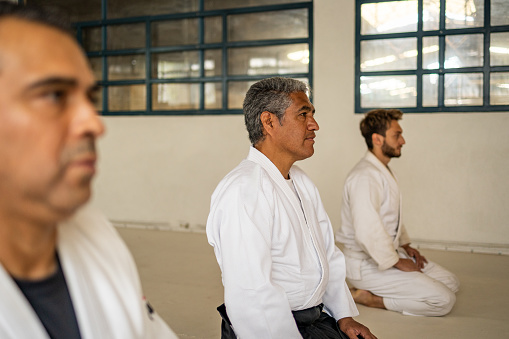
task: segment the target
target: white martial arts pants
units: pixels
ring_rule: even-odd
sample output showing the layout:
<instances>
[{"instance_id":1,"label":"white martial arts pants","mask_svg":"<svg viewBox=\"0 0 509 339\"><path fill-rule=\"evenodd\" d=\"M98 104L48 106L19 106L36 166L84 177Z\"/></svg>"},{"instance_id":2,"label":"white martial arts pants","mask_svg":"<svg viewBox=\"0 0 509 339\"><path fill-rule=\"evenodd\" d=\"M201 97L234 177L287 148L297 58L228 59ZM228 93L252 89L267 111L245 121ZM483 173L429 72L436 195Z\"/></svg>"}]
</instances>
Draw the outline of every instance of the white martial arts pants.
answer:
<instances>
[{"instance_id":1,"label":"white martial arts pants","mask_svg":"<svg viewBox=\"0 0 509 339\"><path fill-rule=\"evenodd\" d=\"M383 298L383 303L388 310L400 312L406 315L427 316L442 316L450 312L456 300L455 294L459 288L459 281L455 275L434 262L429 261L421 272L404 272L394 267L379 272L377 263L372 259L359 260L346 256L347 266L349 261L358 261L354 265L360 268L360 280L348 279L352 286L358 289L368 290L374 294ZM404 250L400 249L399 254L401 258L409 258Z\"/></svg>"}]
</instances>

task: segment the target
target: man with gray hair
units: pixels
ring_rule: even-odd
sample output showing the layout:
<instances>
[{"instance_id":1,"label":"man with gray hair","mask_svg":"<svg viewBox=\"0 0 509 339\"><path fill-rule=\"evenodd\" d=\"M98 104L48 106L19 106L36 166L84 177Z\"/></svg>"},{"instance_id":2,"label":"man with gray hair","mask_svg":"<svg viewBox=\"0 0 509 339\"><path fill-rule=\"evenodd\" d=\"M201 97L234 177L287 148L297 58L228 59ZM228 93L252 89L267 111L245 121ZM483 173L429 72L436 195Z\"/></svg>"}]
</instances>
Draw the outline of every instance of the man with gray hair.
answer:
<instances>
[{"instance_id":1,"label":"man with gray hair","mask_svg":"<svg viewBox=\"0 0 509 339\"><path fill-rule=\"evenodd\" d=\"M247 158L243 161L221 181L212 196L211 209L207 223L207 235L221 269L226 303L218 308L223 317L222 338L343 338L375 338L366 327L352 319L358 312L345 282L345 264L343 255L335 245L331 224L322 204L318 191L308 176L293 163L313 156L315 133L319 128L314 116L315 110L307 95L308 87L300 81L277 77L259 81L250 87L244 101L245 121L252 145Z\"/></svg>"}]
</instances>

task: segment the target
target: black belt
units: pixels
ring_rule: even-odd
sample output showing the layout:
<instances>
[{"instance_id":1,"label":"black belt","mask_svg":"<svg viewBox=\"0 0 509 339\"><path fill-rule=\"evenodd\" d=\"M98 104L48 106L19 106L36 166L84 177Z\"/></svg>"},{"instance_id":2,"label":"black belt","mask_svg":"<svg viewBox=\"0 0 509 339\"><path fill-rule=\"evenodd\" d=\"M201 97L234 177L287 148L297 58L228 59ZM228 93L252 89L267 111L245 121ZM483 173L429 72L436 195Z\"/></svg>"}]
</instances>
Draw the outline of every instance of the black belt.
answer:
<instances>
[{"instance_id":1,"label":"black belt","mask_svg":"<svg viewBox=\"0 0 509 339\"><path fill-rule=\"evenodd\" d=\"M297 325L298 329L302 336L306 339L348 339L348 336L342 332L334 318L333 318L323 311L323 304L318 305L304 310L292 311L293 316ZM223 304L217 308L220 314L223 319L221 327L221 339L237 339L226 311L225 305Z\"/></svg>"},{"instance_id":2,"label":"black belt","mask_svg":"<svg viewBox=\"0 0 509 339\"><path fill-rule=\"evenodd\" d=\"M294 315L295 320L298 325L307 326L308 326L312 324L317 320L319 319L322 313L323 308L323 304L319 304L319 305L307 309L296 311L292 311L293 317Z\"/></svg>"}]
</instances>

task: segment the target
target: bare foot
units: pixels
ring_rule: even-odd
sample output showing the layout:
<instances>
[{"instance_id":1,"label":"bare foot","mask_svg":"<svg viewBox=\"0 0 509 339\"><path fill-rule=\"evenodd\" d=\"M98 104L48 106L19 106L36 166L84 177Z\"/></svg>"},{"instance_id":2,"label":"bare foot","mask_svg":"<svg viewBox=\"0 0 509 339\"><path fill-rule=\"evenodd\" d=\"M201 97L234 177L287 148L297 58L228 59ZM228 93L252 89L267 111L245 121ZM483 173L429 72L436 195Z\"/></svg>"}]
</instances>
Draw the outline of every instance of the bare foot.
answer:
<instances>
[{"instance_id":1,"label":"bare foot","mask_svg":"<svg viewBox=\"0 0 509 339\"><path fill-rule=\"evenodd\" d=\"M366 290L351 288L350 291L355 302L369 307L372 307L385 309L385 306L384 306L382 297L378 296L377 296Z\"/></svg>"}]
</instances>

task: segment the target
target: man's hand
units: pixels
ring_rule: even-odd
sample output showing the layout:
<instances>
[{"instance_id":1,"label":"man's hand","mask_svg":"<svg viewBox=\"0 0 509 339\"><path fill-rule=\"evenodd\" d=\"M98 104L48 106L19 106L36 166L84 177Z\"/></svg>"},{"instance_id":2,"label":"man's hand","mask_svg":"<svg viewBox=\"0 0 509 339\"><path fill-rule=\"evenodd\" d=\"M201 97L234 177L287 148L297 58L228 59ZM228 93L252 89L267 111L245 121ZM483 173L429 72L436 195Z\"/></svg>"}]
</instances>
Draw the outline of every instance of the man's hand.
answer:
<instances>
[{"instance_id":1,"label":"man's hand","mask_svg":"<svg viewBox=\"0 0 509 339\"><path fill-rule=\"evenodd\" d=\"M419 269L423 269L424 268L424 264L428 262L426 258L420 254L420 252L416 249L411 247L410 244L406 244L402 246L405 250L409 256L414 258L416 264Z\"/></svg>"},{"instance_id":2,"label":"man's hand","mask_svg":"<svg viewBox=\"0 0 509 339\"><path fill-rule=\"evenodd\" d=\"M350 339L356 339L360 338L369 339L377 339L377 337L373 335L367 327L357 322L351 317L347 317L339 320L338 321L339 328L346 334L347 334Z\"/></svg>"},{"instance_id":3,"label":"man's hand","mask_svg":"<svg viewBox=\"0 0 509 339\"><path fill-rule=\"evenodd\" d=\"M410 272L416 271L421 272L421 270L414 261L410 259L406 259L400 258L398 262L393 266L401 271Z\"/></svg>"}]
</instances>

